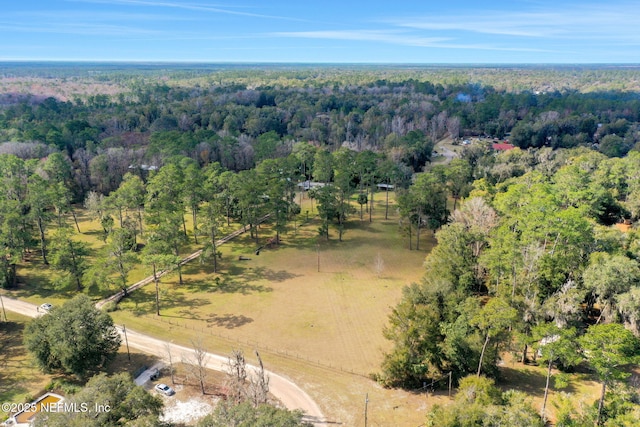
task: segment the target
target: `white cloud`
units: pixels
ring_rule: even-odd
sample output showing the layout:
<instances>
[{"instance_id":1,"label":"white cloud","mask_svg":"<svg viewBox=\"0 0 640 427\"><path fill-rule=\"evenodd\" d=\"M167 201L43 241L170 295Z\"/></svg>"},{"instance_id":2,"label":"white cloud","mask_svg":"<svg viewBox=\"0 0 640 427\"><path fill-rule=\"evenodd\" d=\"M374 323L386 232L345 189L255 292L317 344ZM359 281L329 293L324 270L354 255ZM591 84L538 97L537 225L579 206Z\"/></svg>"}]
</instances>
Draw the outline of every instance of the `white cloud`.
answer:
<instances>
[{"instance_id":1,"label":"white cloud","mask_svg":"<svg viewBox=\"0 0 640 427\"><path fill-rule=\"evenodd\" d=\"M556 32L555 28L547 26L541 26L521 25L510 20L503 20L492 18L485 19L474 17L475 18L463 17L428 17L405 21L395 22L395 24L401 27L423 30L444 31L464 31L488 34L529 37L547 37Z\"/></svg>"},{"instance_id":2,"label":"white cloud","mask_svg":"<svg viewBox=\"0 0 640 427\"><path fill-rule=\"evenodd\" d=\"M45 33L68 34L98 36L115 36L122 37L139 36L143 35L148 36L161 34L160 32L151 30L115 25L104 25L93 23L84 24L82 23L63 23L51 24L35 23L31 25L17 24L0 21L0 31L36 33Z\"/></svg>"},{"instance_id":3,"label":"white cloud","mask_svg":"<svg viewBox=\"0 0 640 427\"><path fill-rule=\"evenodd\" d=\"M324 39L354 41L378 42L408 46L453 49L473 49L484 50L507 51L544 52L549 52L549 50L533 48L508 47L504 47L486 44L480 44L458 43L452 37L423 37L392 30L328 30L326 31L279 32L270 33L267 35L278 37L302 38L311 39Z\"/></svg>"},{"instance_id":4,"label":"white cloud","mask_svg":"<svg viewBox=\"0 0 640 427\"><path fill-rule=\"evenodd\" d=\"M311 39L325 39L340 40L381 42L411 46L421 46L425 47L449 40L449 38L437 37L426 38L403 34L397 31L371 30L323 30L319 31L278 32L270 33L270 35L278 37L302 38Z\"/></svg>"},{"instance_id":5,"label":"white cloud","mask_svg":"<svg viewBox=\"0 0 640 427\"><path fill-rule=\"evenodd\" d=\"M595 5L579 5L569 8L557 7L551 10L536 10L520 12L491 11L475 12L471 14L447 15L425 15L417 17L391 19L383 22L399 27L437 32L442 31L455 31L476 33L490 35L529 38L540 38L570 40L596 40L601 39L640 42L640 10L639 3L634 4L593 6Z\"/></svg>"},{"instance_id":6,"label":"white cloud","mask_svg":"<svg viewBox=\"0 0 640 427\"><path fill-rule=\"evenodd\" d=\"M283 16L263 14L233 10L234 6L225 6L219 7L207 5L166 1L146 0L66 0L68 1L86 3L93 3L119 5L157 7L181 9L199 12L205 12L223 14L234 15L248 17L274 19L280 20L299 21L303 22L307 20Z\"/></svg>"}]
</instances>

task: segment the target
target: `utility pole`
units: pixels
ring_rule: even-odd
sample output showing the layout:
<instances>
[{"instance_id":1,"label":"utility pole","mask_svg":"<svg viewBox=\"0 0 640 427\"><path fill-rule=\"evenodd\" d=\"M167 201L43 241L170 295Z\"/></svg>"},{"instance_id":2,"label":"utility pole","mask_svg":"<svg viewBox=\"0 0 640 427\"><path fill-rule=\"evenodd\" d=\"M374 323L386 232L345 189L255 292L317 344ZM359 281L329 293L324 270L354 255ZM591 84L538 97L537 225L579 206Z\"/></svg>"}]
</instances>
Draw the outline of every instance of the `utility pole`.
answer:
<instances>
[{"instance_id":1,"label":"utility pole","mask_svg":"<svg viewBox=\"0 0 640 427\"><path fill-rule=\"evenodd\" d=\"M364 419L364 426L367 427L368 417L368 402L369 402L368 398L368 394L367 392L365 399Z\"/></svg>"},{"instance_id":2,"label":"utility pole","mask_svg":"<svg viewBox=\"0 0 640 427\"><path fill-rule=\"evenodd\" d=\"M2 308L2 313L3 317L2 318L5 323L7 320L7 318L5 310L4 303L2 298L2 294L0 292L0 304Z\"/></svg>"},{"instance_id":3,"label":"utility pole","mask_svg":"<svg viewBox=\"0 0 640 427\"><path fill-rule=\"evenodd\" d=\"M318 242L317 245L317 272L320 272L320 246Z\"/></svg>"},{"instance_id":4,"label":"utility pole","mask_svg":"<svg viewBox=\"0 0 640 427\"><path fill-rule=\"evenodd\" d=\"M449 383L448 392L448 396L451 397L452 385L452 371L450 371L449 374Z\"/></svg>"},{"instance_id":5,"label":"utility pole","mask_svg":"<svg viewBox=\"0 0 640 427\"><path fill-rule=\"evenodd\" d=\"M126 346L127 348L128 360L131 361L130 353L127 336L126 329L126 327L123 323L123 331L125 339Z\"/></svg>"}]
</instances>

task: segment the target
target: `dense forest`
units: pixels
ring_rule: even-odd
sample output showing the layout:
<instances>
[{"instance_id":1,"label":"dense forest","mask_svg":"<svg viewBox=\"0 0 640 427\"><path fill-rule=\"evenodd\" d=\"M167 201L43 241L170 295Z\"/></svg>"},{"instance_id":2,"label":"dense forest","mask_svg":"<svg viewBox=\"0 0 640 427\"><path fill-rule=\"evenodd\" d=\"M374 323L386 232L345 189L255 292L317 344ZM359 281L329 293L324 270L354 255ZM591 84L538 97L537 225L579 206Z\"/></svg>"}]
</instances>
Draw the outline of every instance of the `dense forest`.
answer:
<instances>
[{"instance_id":1,"label":"dense forest","mask_svg":"<svg viewBox=\"0 0 640 427\"><path fill-rule=\"evenodd\" d=\"M624 218L637 220L639 154L634 151L624 158L609 158L590 149L520 151L516 149L492 157L492 173L474 181L469 196L436 233L438 244L427 257L423 282L406 288L402 299L391 314L386 336L395 343L394 351L386 355L381 380L391 386L417 387L425 381L438 380L451 374L453 378L475 375L498 376L498 360L508 351L522 363L541 362L548 366L548 379L553 365L569 373L585 363L594 369L602 386L602 395L596 411L578 414L565 407L558 425L593 425L595 419L609 418L609 425L628 425L621 421L636 417L639 409L636 405L619 406L619 399L637 399L632 391L620 381L629 376L629 366L638 362L640 343L636 337L640 328L640 274L637 231L629 226L612 227ZM476 409L460 404L458 417L470 416ZM437 417L452 417L451 412L437 412ZM435 425L454 425L437 418Z\"/></svg>"},{"instance_id":2,"label":"dense forest","mask_svg":"<svg viewBox=\"0 0 640 427\"><path fill-rule=\"evenodd\" d=\"M500 354L511 350L523 364L539 360L547 366L569 371L587 366L603 385L601 398L590 412L560 411L557 425L620 425L638 415L638 395L623 384L639 354L640 308L640 241L634 227L621 231L613 225L640 219L640 101L638 68L617 68L393 69L388 67L335 69L314 67L257 69L251 67L185 68L168 72L162 68L38 67L1 67L0 127L0 246L6 251L0 262L0 287L16 286L16 265L32 250L60 273L60 289L125 288L132 264L142 262L158 270L173 268L180 274L180 251L190 239L204 244L204 253L214 264L219 257L215 242L221 225L233 220L247 226L259 244L259 222L266 218L279 236L301 212L295 199L296 183L309 180L320 184L308 193L317 204L321 237L328 239L333 228L341 241L347 220L358 216L362 221L380 183L393 187L408 249L420 248L420 235L430 229L439 244L428 254L423 282L406 287L384 333L394 344L377 379L385 385L414 388L447 375L463 387L484 388L486 394L457 402L454 410L437 408L429 415L432 425L455 425L455 418L468 409L479 421L492 411L480 411L483 405L498 413L524 416L518 425L534 425L544 420L514 395L501 396L492 384L470 379L468 375L497 377ZM69 238L70 219L81 204L103 226L105 247L100 260L90 267L85 261L87 248ZM445 139L456 145L471 137L482 137L485 142L465 145L457 159L437 159L433 146ZM516 147L497 154L491 147L491 142L508 141ZM192 230L187 230L184 213L192 215Z\"/></svg>"},{"instance_id":3,"label":"dense forest","mask_svg":"<svg viewBox=\"0 0 640 427\"><path fill-rule=\"evenodd\" d=\"M0 152L27 158L41 158L54 151L62 151L73 163L76 200L82 200L91 189L106 194L116 189L129 166L161 166L171 155L183 155L194 159L201 166L217 161L226 169L238 171L252 168L263 159L285 157L292 152L295 143L308 142L318 148L334 151L341 147L380 152L419 171L430 157L429 145L446 136L456 139L472 135L483 135L499 139L507 138L521 148L537 147L566 148L581 146L594 147L609 156L623 156L639 141L640 99L636 92L582 92L575 89L543 91L498 89L463 80L463 69L449 78L457 83L431 83L422 73L403 70L397 74L407 79L389 78L392 70L352 70L341 73L330 70L300 70L261 72L250 70L226 70L207 77L200 72L175 72L174 78L158 77L150 72L96 72L94 77L52 77L34 82L17 77L5 77L0 114ZM602 74L604 82L613 79L606 69L582 71L580 80ZM24 91L37 92L37 86L58 87L58 96L35 95ZM610 72L621 80L636 76L633 70L618 69ZM548 71L546 77L559 79L562 75ZM499 72L491 69L480 76L492 76ZM506 79L521 72L516 70L506 74ZM471 76L477 71L464 71ZM108 92L101 84L109 84Z\"/></svg>"}]
</instances>

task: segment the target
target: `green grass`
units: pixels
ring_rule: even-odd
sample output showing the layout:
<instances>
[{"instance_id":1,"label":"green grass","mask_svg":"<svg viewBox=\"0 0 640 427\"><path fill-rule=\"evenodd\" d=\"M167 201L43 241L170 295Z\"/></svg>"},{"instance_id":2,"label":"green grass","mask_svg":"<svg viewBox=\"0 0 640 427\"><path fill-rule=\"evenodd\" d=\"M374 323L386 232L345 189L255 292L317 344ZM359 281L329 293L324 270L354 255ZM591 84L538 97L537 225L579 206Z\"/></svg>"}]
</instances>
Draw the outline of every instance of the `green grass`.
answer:
<instances>
[{"instance_id":1,"label":"green grass","mask_svg":"<svg viewBox=\"0 0 640 427\"><path fill-rule=\"evenodd\" d=\"M71 298L77 293L75 289L60 289L55 286L55 280L59 274L49 266L44 265L39 251L33 250L18 265L17 271L19 287L8 291L9 295L37 304L48 302L58 305ZM89 248L88 262L90 266L99 256L105 244L103 240L103 230L99 222L90 218L86 210L82 208L76 208L76 214L81 233L74 234L74 239L86 243ZM186 256L201 248L201 245L196 245L193 240L191 213L184 212L189 238L189 242L181 248L181 255ZM132 284L150 275L151 269L139 263L128 273L128 283ZM99 300L108 296L120 289L97 289L85 290L92 299ZM225 225L221 230L220 235L227 234L241 226L236 223L232 223L229 227ZM47 235L50 239L57 227L57 223L51 223L47 231ZM75 230L75 225L70 215L66 219L66 223ZM144 237L138 236L138 242L144 244ZM116 228L118 220L116 219Z\"/></svg>"},{"instance_id":2,"label":"green grass","mask_svg":"<svg viewBox=\"0 0 640 427\"><path fill-rule=\"evenodd\" d=\"M6 311L8 322L0 323L0 403L20 403L30 401L32 397L38 396L53 377L41 373L29 355L22 342L23 330L30 318ZM0 411L0 421L6 419L9 414Z\"/></svg>"},{"instance_id":3,"label":"green grass","mask_svg":"<svg viewBox=\"0 0 640 427\"><path fill-rule=\"evenodd\" d=\"M359 206L353 202L356 211L349 220L341 243L332 227L330 241L318 237L317 205L304 197L300 217L282 237L281 245L255 253L258 244L246 233L221 247L222 256L218 273L213 273L211 263L192 262L183 268L185 284L180 287L175 273L161 280L161 317L155 316L155 291L153 283L135 292L121 303L118 311L112 313L115 321L132 329L188 346L195 337L202 337L208 350L228 355L232 349L243 349L251 362L254 349L259 349L267 368L290 377L317 401L330 421L351 425L363 424L364 393L369 393L369 420L372 425L421 425L430 405L447 402L445 395L433 396L383 388L367 378L368 374L379 371L383 353L392 347L381 335L388 315L399 299L404 285L418 281L424 273L423 260L435 241L429 231L424 231L421 240L423 251L409 251L407 238L400 234L393 193L390 198L389 220L384 220L385 193L376 193L373 222L359 220ZM27 277L29 283L16 293L35 303L47 300L58 304L71 297L74 292L62 293L46 286L51 270L40 269L36 257L20 270L21 277ZM506 386L525 389L537 402L543 390L537 368L515 365L504 368ZM99 225L82 216L80 225L83 233L80 237L97 249L101 246ZM275 234L268 224L259 229L260 245ZM591 394L592 384L585 381L576 383L576 393ZM142 266L130 273L131 283L149 274ZM377 258L383 259L384 268L376 268ZM192 244L185 252L197 249ZM241 255L251 260L239 261Z\"/></svg>"},{"instance_id":4,"label":"green grass","mask_svg":"<svg viewBox=\"0 0 640 427\"><path fill-rule=\"evenodd\" d=\"M202 327L214 334L231 334L239 339L249 340L305 356L314 356L322 361L367 374L377 369L381 360L380 349L389 347L380 334L390 309L398 299L403 286L420 278L426 252L408 251L399 237L395 220L382 221L378 215L374 222L351 220L340 243L334 234L329 241L317 238L318 219L313 219L298 229L294 237L293 231L284 235L280 246L254 253L256 245L246 234L222 247L223 255L218 274L213 274L210 265L190 264L183 269L184 286L178 285L176 274L161 281L161 312L163 318L173 319L186 327ZM115 316L155 314L154 286L147 286L120 304L121 312ZM384 262L384 268L378 275L374 264L379 253ZM274 233L267 227L261 227L262 242ZM238 261L240 255L251 258L247 261ZM321 268L318 273L318 256Z\"/></svg>"},{"instance_id":5,"label":"green grass","mask_svg":"<svg viewBox=\"0 0 640 427\"><path fill-rule=\"evenodd\" d=\"M513 389L527 393L534 407L539 410L542 406L547 370L546 366L528 365L513 361L510 355L505 354L505 362L500 368L500 378L497 384L504 390ZM555 412L554 402L561 393L569 393L575 396L575 402L584 401L591 404L599 398L601 384L596 382L593 375L585 373L575 373L568 376L568 386L560 390L553 387L553 381L551 382L546 410L547 415L551 421L555 420ZM559 373L555 368L551 375Z\"/></svg>"},{"instance_id":6,"label":"green grass","mask_svg":"<svg viewBox=\"0 0 640 427\"><path fill-rule=\"evenodd\" d=\"M15 313L7 311L8 322L0 323L0 403L17 403L30 402L45 392L50 383L69 383L81 386L75 379L58 375L44 374L37 366L22 342L25 325L32 319ZM128 372L132 374L141 366L150 366L154 364L156 359L152 356L136 351L132 351L129 356L123 344L115 359L108 367L108 373ZM0 411L0 422L5 420L10 414Z\"/></svg>"},{"instance_id":7,"label":"green grass","mask_svg":"<svg viewBox=\"0 0 640 427\"><path fill-rule=\"evenodd\" d=\"M312 211L308 198L304 201L297 229L284 234L280 247L268 248L255 255L256 243L246 234L222 247L223 257L216 275L210 266L192 262L183 269L185 285L179 286L175 274L161 281L161 319L155 317L155 290L153 284L141 289L122 302L118 311L112 313L117 322L137 330L189 344L189 340L198 335L203 337L209 350L227 355L233 348L244 348L249 355L254 347L260 349L269 368L292 377L314 396L329 417L349 425L356 421L353 414L361 413L364 394L369 388L378 401L378 417L382 417L383 408L397 396L393 406L405 408L407 424L419 424L424 415L415 415L417 406L407 405L415 398L418 403L424 398L404 392L383 389L365 376L379 370L383 352L391 347L381 334L390 310L400 298L402 286L421 279L426 251L434 242L429 231L423 235L424 251L408 251L406 239L399 234L395 209L391 207L389 220L384 220L384 193L377 193L373 222L359 221L359 211L350 219L341 242L332 228L330 241L317 237L318 221L316 206ZM275 234L268 225L260 228L261 243ZM384 416L388 424L400 418L397 409ZM379 273L374 266L379 253L385 267ZM240 255L251 259L247 261L237 260ZM321 267L318 273L318 253Z\"/></svg>"}]
</instances>

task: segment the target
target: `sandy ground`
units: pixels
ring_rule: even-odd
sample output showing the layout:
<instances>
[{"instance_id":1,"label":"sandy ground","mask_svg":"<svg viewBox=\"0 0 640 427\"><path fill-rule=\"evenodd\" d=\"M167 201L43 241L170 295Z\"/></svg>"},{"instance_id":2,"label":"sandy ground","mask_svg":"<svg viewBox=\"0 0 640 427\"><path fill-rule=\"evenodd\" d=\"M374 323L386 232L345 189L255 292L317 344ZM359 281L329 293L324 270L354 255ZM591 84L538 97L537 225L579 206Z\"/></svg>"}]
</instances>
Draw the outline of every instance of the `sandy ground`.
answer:
<instances>
[{"instance_id":1,"label":"sandy ground","mask_svg":"<svg viewBox=\"0 0 640 427\"><path fill-rule=\"evenodd\" d=\"M187 400L181 400L176 398L176 396L167 397L163 397L164 403L164 413L160 420L173 423L183 423L189 425L196 421L213 412L217 400L212 398L200 397L192 397Z\"/></svg>"},{"instance_id":2,"label":"sandy ground","mask_svg":"<svg viewBox=\"0 0 640 427\"><path fill-rule=\"evenodd\" d=\"M291 410L300 409L306 414L305 419L317 425L325 425L325 420L324 416L316 402L303 390L293 382L275 373L266 371L270 378L270 393L279 400L286 407ZM157 339L134 331L127 328L127 337L129 346L166 359L170 350L172 358L179 359L177 360L192 358L194 353L192 349ZM35 317L39 315L36 305L19 300L3 297L4 305L6 309L26 316ZM206 352L206 368L224 372L227 364L227 357ZM248 371L255 370L255 366L247 365ZM167 408L167 414L171 412Z\"/></svg>"}]
</instances>

